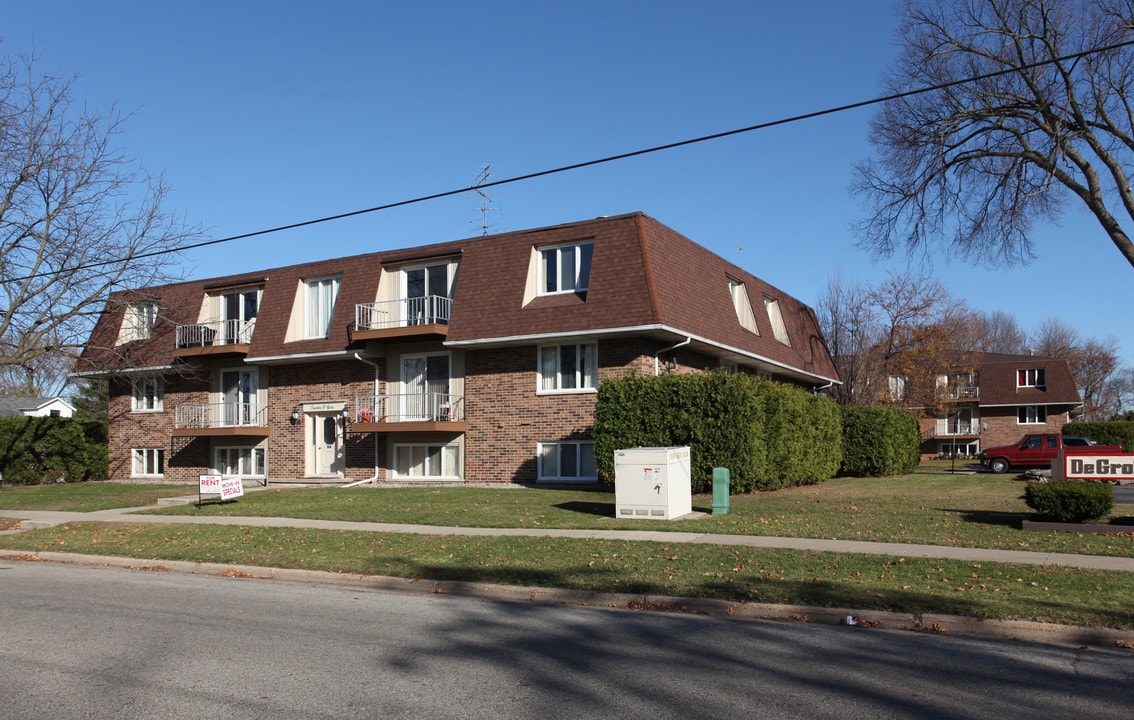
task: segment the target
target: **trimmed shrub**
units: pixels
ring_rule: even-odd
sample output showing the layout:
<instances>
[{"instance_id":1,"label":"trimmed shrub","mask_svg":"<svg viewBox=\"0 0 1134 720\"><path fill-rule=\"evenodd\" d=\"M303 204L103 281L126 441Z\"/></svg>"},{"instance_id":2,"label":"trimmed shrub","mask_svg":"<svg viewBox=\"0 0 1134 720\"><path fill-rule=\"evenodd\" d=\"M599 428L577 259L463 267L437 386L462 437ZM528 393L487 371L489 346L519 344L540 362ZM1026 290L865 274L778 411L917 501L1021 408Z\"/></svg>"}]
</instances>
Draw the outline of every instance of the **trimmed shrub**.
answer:
<instances>
[{"instance_id":1,"label":"trimmed shrub","mask_svg":"<svg viewBox=\"0 0 1134 720\"><path fill-rule=\"evenodd\" d=\"M1113 420L1111 421L1081 422L1070 422L1064 425L1062 432L1069 435L1086 437L1100 444L1107 445L1120 445L1126 453L1134 451L1134 421L1122 420Z\"/></svg>"},{"instance_id":2,"label":"trimmed shrub","mask_svg":"<svg viewBox=\"0 0 1134 720\"><path fill-rule=\"evenodd\" d=\"M874 477L901 474L911 472L918 466L920 449L920 433L917 419L906 411L892 407L875 407L843 406L841 410L842 430L842 466L840 474L853 477Z\"/></svg>"},{"instance_id":3,"label":"trimmed shrub","mask_svg":"<svg viewBox=\"0 0 1134 720\"><path fill-rule=\"evenodd\" d=\"M1025 488L1024 500L1029 507L1036 512L1038 519L1053 522L1080 523L1098 519L1108 514L1114 506L1114 498L1111 486L1100 482L1078 481L1057 481L1053 482L1028 482Z\"/></svg>"},{"instance_id":4,"label":"trimmed shrub","mask_svg":"<svg viewBox=\"0 0 1134 720\"><path fill-rule=\"evenodd\" d=\"M764 444L760 431L763 424L763 407L758 398L758 381L744 376L716 372L650 377L635 375L604 381L599 388L594 418L594 450L600 478L608 482L614 481L614 454L619 448L689 446L691 451L691 479L694 492L704 492L711 489L713 467L729 467L732 489L741 492L749 491L754 480L762 474L764 465Z\"/></svg>"},{"instance_id":5,"label":"trimmed shrub","mask_svg":"<svg viewBox=\"0 0 1134 720\"><path fill-rule=\"evenodd\" d=\"M801 389L740 374L717 372L647 377L636 375L606 380L600 385L594 417L594 449L600 478L611 483L614 478L614 454L619 448L689 446L691 451L691 479L694 492L706 492L711 489L713 467L729 467L731 492L742 493L820 481L834 476L839 466L842 434L838 407L828 399L815 396Z\"/></svg>"},{"instance_id":6,"label":"trimmed shrub","mask_svg":"<svg viewBox=\"0 0 1134 720\"><path fill-rule=\"evenodd\" d=\"M762 389L765 412L764 436L767 447L767 469L759 488L765 490L818 482L835 476L841 462L842 443L841 422L836 404L828 398L816 396L797 387L776 383L765 383Z\"/></svg>"},{"instance_id":7,"label":"trimmed shrub","mask_svg":"<svg viewBox=\"0 0 1134 720\"><path fill-rule=\"evenodd\" d=\"M16 417L0 419L0 472L5 483L30 485L60 481L71 482L107 479L108 468L106 424L101 421L70 418L46 417Z\"/></svg>"}]
</instances>

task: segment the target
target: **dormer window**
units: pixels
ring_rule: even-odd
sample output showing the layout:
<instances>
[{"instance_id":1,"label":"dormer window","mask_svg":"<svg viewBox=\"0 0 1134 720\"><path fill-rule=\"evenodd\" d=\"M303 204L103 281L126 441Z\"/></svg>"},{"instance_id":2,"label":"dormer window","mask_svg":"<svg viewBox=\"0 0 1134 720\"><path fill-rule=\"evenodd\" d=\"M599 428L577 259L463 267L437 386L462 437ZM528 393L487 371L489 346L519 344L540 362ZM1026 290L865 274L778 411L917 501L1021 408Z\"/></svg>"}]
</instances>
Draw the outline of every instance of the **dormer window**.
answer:
<instances>
[{"instance_id":1,"label":"dormer window","mask_svg":"<svg viewBox=\"0 0 1134 720\"><path fill-rule=\"evenodd\" d=\"M790 347L791 345L789 336L779 307L778 300L765 296L764 300L766 308L775 338L780 342Z\"/></svg>"},{"instance_id":2,"label":"dormer window","mask_svg":"<svg viewBox=\"0 0 1134 720\"><path fill-rule=\"evenodd\" d=\"M328 337L331 326L331 321L341 281L340 277L333 277L305 281L305 337L309 339Z\"/></svg>"},{"instance_id":3,"label":"dormer window","mask_svg":"<svg viewBox=\"0 0 1134 720\"><path fill-rule=\"evenodd\" d=\"M737 318L741 326L759 336L758 328L756 323L747 291L744 283L732 277L727 277L729 291Z\"/></svg>"},{"instance_id":4,"label":"dormer window","mask_svg":"<svg viewBox=\"0 0 1134 720\"><path fill-rule=\"evenodd\" d=\"M588 288L593 246L593 242L589 241L540 249L540 295L564 293L584 293Z\"/></svg>"},{"instance_id":5,"label":"dormer window","mask_svg":"<svg viewBox=\"0 0 1134 720\"><path fill-rule=\"evenodd\" d=\"M1019 369L1017 372L1017 388L1038 388L1042 389L1046 387L1045 368L1033 368L1031 369Z\"/></svg>"},{"instance_id":6,"label":"dormer window","mask_svg":"<svg viewBox=\"0 0 1134 720\"><path fill-rule=\"evenodd\" d=\"M118 340L119 344L133 341L149 339L152 335L158 312L158 303L153 301L130 303L126 308L123 321Z\"/></svg>"}]
</instances>

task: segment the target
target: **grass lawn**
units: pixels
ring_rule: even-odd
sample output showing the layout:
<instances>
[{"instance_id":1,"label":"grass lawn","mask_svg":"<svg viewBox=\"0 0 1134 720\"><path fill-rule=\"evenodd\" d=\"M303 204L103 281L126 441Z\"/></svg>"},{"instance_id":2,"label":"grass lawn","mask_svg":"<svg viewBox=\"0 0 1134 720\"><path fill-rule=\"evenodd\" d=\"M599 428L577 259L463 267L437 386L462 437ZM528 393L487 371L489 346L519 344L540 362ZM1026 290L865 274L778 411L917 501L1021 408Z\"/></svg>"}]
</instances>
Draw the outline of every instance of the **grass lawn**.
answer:
<instances>
[{"instance_id":1,"label":"grass lawn","mask_svg":"<svg viewBox=\"0 0 1134 720\"><path fill-rule=\"evenodd\" d=\"M1134 629L1134 573L942 560L631 541L449 536L208 525L158 525L81 522L1 537L2 548L305 568L331 571L725 599L1030 620ZM1010 476L942 474L924 466L918 473L894 478L839 479L812 486L732 498L729 514L682 521L614 520L614 493L580 489L437 487L281 488L250 492L235 502L154 509L160 514L278 516L459 526L637 529L851 539L1127 556L1134 556L1134 532L1098 536L1024 532L1019 524L1028 511L1021 499L1024 485ZM194 495L197 487L106 484L0 489L0 508L99 509L110 506L141 507L166 495ZM694 509L711 513L711 497L696 496ZM1114 520L1134 516L1134 506L1116 506Z\"/></svg>"},{"instance_id":2,"label":"grass lawn","mask_svg":"<svg viewBox=\"0 0 1134 720\"><path fill-rule=\"evenodd\" d=\"M860 540L1134 557L1134 526L1117 526L1118 534L1088 535L1024 532L1020 525L1029 512L1022 499L1024 484L1007 475L945 473L926 471L892 478L841 478L810 486L731 497L729 514L713 516L711 495L693 496L693 509L709 514L699 519L672 521L614 519L615 494L601 491L517 488L434 487L412 488L361 487L357 488L286 488L252 492L232 503L193 504L152 511L157 514L299 517L319 519L471 527L510 527L608 529L663 529L667 531ZM1134 515L1134 505L1116 505L1111 518L1117 522Z\"/></svg>"},{"instance_id":3,"label":"grass lawn","mask_svg":"<svg viewBox=\"0 0 1134 720\"><path fill-rule=\"evenodd\" d=\"M152 484L103 482L88 482L84 483L57 483L29 486L0 486L0 508L16 509L86 512L118 508L144 507L156 504L159 498L182 496L196 494L198 485Z\"/></svg>"}]
</instances>

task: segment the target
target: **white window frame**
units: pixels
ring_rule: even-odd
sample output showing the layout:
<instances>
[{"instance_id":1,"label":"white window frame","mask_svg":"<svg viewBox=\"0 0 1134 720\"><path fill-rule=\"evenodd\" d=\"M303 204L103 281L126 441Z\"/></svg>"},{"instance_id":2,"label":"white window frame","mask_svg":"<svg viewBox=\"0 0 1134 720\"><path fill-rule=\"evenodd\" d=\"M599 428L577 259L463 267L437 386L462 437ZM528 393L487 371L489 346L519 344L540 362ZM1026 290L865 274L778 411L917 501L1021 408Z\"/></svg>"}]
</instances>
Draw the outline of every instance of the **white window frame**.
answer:
<instances>
[{"instance_id":1,"label":"white window frame","mask_svg":"<svg viewBox=\"0 0 1134 720\"><path fill-rule=\"evenodd\" d=\"M400 481L462 481L461 448L459 443L396 443L392 445L390 473L393 478ZM418 466L416 461L419 452L422 473L416 475L414 471ZM447 468L456 471L451 473L446 472ZM441 467L433 467L434 463L439 463Z\"/></svg>"},{"instance_id":2,"label":"white window frame","mask_svg":"<svg viewBox=\"0 0 1134 720\"><path fill-rule=\"evenodd\" d=\"M750 302L745 283L731 276L727 276L728 288L738 320L742 327L756 335L760 335Z\"/></svg>"},{"instance_id":3,"label":"white window frame","mask_svg":"<svg viewBox=\"0 0 1134 720\"><path fill-rule=\"evenodd\" d=\"M537 479L541 482L597 482L597 471L592 440L578 441L542 442L537 445L538 470ZM562 475L563 452L574 450L574 465L577 471L575 475ZM547 467L553 463L555 467ZM589 470L591 474L584 474Z\"/></svg>"},{"instance_id":4,"label":"white window frame","mask_svg":"<svg viewBox=\"0 0 1134 720\"><path fill-rule=\"evenodd\" d=\"M164 478L164 448L133 448L132 453L132 460L131 477L140 478Z\"/></svg>"},{"instance_id":5,"label":"white window frame","mask_svg":"<svg viewBox=\"0 0 1134 720\"><path fill-rule=\"evenodd\" d=\"M225 476L247 478L262 478L266 476L267 460L267 449L262 445L246 446L218 446L214 448L214 461L217 472ZM235 454L235 464L237 472L226 472L233 460L232 454ZM222 460L222 453L230 456Z\"/></svg>"},{"instance_id":6,"label":"white window frame","mask_svg":"<svg viewBox=\"0 0 1134 720\"><path fill-rule=\"evenodd\" d=\"M162 377L157 375L143 375L132 378L132 400L131 411L136 413L153 412L164 412L164 382ZM148 390L152 387L152 393Z\"/></svg>"},{"instance_id":7,"label":"white window frame","mask_svg":"<svg viewBox=\"0 0 1134 720\"><path fill-rule=\"evenodd\" d=\"M304 339L316 339L328 337L331 330L334 313L341 284L341 276L321 277L304 281Z\"/></svg>"},{"instance_id":8,"label":"white window frame","mask_svg":"<svg viewBox=\"0 0 1134 720\"><path fill-rule=\"evenodd\" d=\"M593 240L589 240L538 248L539 256L539 295L550 295L587 292L593 257ZM573 268L570 286L566 287L564 275L565 260L569 258ZM555 287L551 289L548 282L548 267L550 259L554 259Z\"/></svg>"},{"instance_id":9,"label":"white window frame","mask_svg":"<svg viewBox=\"0 0 1134 720\"><path fill-rule=\"evenodd\" d=\"M1026 405L1024 406L1019 406L1017 412L1017 425L1042 425L1048 423L1048 406L1044 405Z\"/></svg>"},{"instance_id":10,"label":"white window frame","mask_svg":"<svg viewBox=\"0 0 1134 720\"><path fill-rule=\"evenodd\" d=\"M889 396L892 400L899 401L905 400L907 395L908 379L906 376L890 375L887 380Z\"/></svg>"},{"instance_id":11,"label":"white window frame","mask_svg":"<svg viewBox=\"0 0 1134 720\"><path fill-rule=\"evenodd\" d=\"M1019 368L1016 373L1017 383L1017 388L1046 388L1046 368ZM1025 377L1023 384L1020 383L1021 374Z\"/></svg>"},{"instance_id":12,"label":"white window frame","mask_svg":"<svg viewBox=\"0 0 1134 720\"><path fill-rule=\"evenodd\" d=\"M786 346L791 347L790 337L787 331L778 300L769 296L764 296L764 301L775 339Z\"/></svg>"},{"instance_id":13,"label":"white window frame","mask_svg":"<svg viewBox=\"0 0 1134 720\"><path fill-rule=\"evenodd\" d=\"M598 368L597 343L566 343L554 345L542 345L537 348L537 394L563 394L596 392L598 382ZM575 357L574 370L569 384L564 381L568 374L562 371L563 348L574 348Z\"/></svg>"},{"instance_id":14,"label":"white window frame","mask_svg":"<svg viewBox=\"0 0 1134 720\"><path fill-rule=\"evenodd\" d=\"M149 301L132 302L127 305L119 338L119 343L151 339L159 309L159 302Z\"/></svg>"}]
</instances>

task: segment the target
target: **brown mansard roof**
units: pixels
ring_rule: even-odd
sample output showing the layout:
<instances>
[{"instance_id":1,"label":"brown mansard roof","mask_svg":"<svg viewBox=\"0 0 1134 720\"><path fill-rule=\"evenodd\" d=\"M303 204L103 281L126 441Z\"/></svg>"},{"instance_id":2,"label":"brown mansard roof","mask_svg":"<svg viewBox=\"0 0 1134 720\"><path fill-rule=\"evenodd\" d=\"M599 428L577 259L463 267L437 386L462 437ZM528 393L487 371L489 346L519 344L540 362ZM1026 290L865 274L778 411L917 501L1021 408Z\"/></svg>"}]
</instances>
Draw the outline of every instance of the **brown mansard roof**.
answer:
<instances>
[{"instance_id":1,"label":"brown mansard roof","mask_svg":"<svg viewBox=\"0 0 1134 720\"><path fill-rule=\"evenodd\" d=\"M457 255L461 258L447 341L458 346L537 342L545 338L601 334L611 337L634 334L657 337L660 349L691 336L696 350L774 368L799 379L825 383L838 379L814 314L809 307L642 213L631 214L405 249L387 251L114 294L104 310L79 361L80 374L164 366L173 363L175 325L196 323L204 294L219 289L262 284L263 293L247 362L293 356L345 352L350 346L347 327L353 322L355 305L375 300L381 267ZM568 294L537 297L524 305L524 291L533 248L585 240L594 241L589 287L585 295ZM302 280L334 275L342 278L329 338L283 342L292 306ZM126 303L149 297L160 299L159 319L151 339L114 347ZM729 277L744 282L760 334L741 328L728 287ZM776 340L764 306L764 297L777 299L790 341L790 347Z\"/></svg>"},{"instance_id":2,"label":"brown mansard roof","mask_svg":"<svg viewBox=\"0 0 1134 720\"><path fill-rule=\"evenodd\" d=\"M1052 357L993 353L973 353L968 358L969 364L979 375L979 400L981 406L1079 404L1081 399L1068 363L1065 359ZM1045 377L1045 387L1017 387L1017 371L1043 368Z\"/></svg>"}]
</instances>

